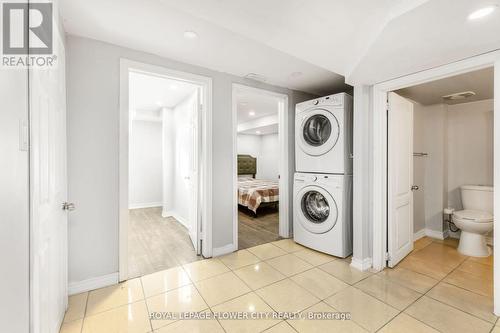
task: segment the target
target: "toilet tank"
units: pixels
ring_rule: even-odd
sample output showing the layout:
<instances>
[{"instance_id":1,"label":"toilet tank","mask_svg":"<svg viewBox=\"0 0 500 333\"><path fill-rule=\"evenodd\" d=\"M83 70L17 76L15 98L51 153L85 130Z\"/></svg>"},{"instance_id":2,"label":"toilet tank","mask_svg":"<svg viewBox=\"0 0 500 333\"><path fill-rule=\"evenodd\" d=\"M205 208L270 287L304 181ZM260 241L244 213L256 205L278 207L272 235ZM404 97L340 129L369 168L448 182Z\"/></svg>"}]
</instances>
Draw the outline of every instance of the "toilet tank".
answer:
<instances>
[{"instance_id":1,"label":"toilet tank","mask_svg":"<svg viewBox=\"0 0 500 333\"><path fill-rule=\"evenodd\" d=\"M478 210L488 212L493 214L493 187L489 186L477 185L464 185L460 187L461 191L461 196L463 207L464 209L473 210Z\"/></svg>"}]
</instances>

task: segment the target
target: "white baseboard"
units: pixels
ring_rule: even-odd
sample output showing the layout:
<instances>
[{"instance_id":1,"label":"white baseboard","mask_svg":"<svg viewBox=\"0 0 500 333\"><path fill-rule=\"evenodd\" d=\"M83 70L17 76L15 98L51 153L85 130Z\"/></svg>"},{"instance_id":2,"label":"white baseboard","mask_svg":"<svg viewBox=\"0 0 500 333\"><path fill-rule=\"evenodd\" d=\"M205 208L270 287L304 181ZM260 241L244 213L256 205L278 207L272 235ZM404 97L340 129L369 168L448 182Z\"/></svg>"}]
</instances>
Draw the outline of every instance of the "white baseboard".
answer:
<instances>
[{"instance_id":1,"label":"white baseboard","mask_svg":"<svg viewBox=\"0 0 500 333\"><path fill-rule=\"evenodd\" d=\"M448 232L447 230L442 232L428 229L425 229L425 235L431 238L433 238L443 240L448 237Z\"/></svg>"},{"instance_id":2,"label":"white baseboard","mask_svg":"<svg viewBox=\"0 0 500 333\"><path fill-rule=\"evenodd\" d=\"M92 278L77 282L71 282L68 287L68 291L69 295L72 295L93 290L105 287L112 285L117 284L119 280L119 272L106 275Z\"/></svg>"},{"instance_id":3,"label":"white baseboard","mask_svg":"<svg viewBox=\"0 0 500 333\"><path fill-rule=\"evenodd\" d=\"M419 239L420 239L426 236L426 229L422 229L414 233L413 240L416 241Z\"/></svg>"},{"instance_id":4,"label":"white baseboard","mask_svg":"<svg viewBox=\"0 0 500 333\"><path fill-rule=\"evenodd\" d=\"M216 257L231 253L237 250L233 244L232 243L218 248L213 248L212 255L214 257Z\"/></svg>"},{"instance_id":5,"label":"white baseboard","mask_svg":"<svg viewBox=\"0 0 500 333\"><path fill-rule=\"evenodd\" d=\"M372 266L372 258L368 258L362 259L352 258L350 266L356 269L361 271L365 271L371 268Z\"/></svg>"},{"instance_id":6,"label":"white baseboard","mask_svg":"<svg viewBox=\"0 0 500 333\"><path fill-rule=\"evenodd\" d=\"M160 207L164 205L160 202L153 202L151 203L143 203L133 204L129 204L129 209L136 209L149 208Z\"/></svg>"},{"instance_id":7,"label":"white baseboard","mask_svg":"<svg viewBox=\"0 0 500 333\"><path fill-rule=\"evenodd\" d=\"M188 222L185 218L181 216L175 211L169 211L163 210L162 213L162 217L166 218L167 217L172 217L174 218L186 228L189 230L190 229L189 226Z\"/></svg>"}]
</instances>

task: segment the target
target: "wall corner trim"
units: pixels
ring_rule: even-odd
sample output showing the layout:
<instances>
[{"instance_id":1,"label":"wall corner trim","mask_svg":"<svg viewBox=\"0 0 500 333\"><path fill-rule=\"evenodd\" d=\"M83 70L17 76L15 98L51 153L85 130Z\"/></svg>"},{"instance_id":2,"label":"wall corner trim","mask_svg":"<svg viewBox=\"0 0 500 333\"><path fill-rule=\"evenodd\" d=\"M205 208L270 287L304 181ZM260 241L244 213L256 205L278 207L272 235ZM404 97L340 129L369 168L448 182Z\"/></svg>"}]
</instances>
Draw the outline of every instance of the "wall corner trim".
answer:
<instances>
[{"instance_id":1,"label":"wall corner trim","mask_svg":"<svg viewBox=\"0 0 500 333\"><path fill-rule=\"evenodd\" d=\"M443 240L448 237L448 231L437 231L429 229L425 229L425 236L436 239Z\"/></svg>"},{"instance_id":2,"label":"wall corner trim","mask_svg":"<svg viewBox=\"0 0 500 333\"><path fill-rule=\"evenodd\" d=\"M221 247L215 248L214 247L212 253L213 257L216 257L231 253L237 250L235 247L236 246L232 243Z\"/></svg>"},{"instance_id":3,"label":"wall corner trim","mask_svg":"<svg viewBox=\"0 0 500 333\"><path fill-rule=\"evenodd\" d=\"M414 233L413 240L416 241L426 236L426 229L424 229L426 228L422 229Z\"/></svg>"},{"instance_id":4,"label":"wall corner trim","mask_svg":"<svg viewBox=\"0 0 500 333\"><path fill-rule=\"evenodd\" d=\"M352 258L352 260L350 266L356 269L361 271L365 271L371 268L372 266L372 258L368 258L362 259Z\"/></svg>"},{"instance_id":5,"label":"wall corner trim","mask_svg":"<svg viewBox=\"0 0 500 333\"><path fill-rule=\"evenodd\" d=\"M82 281L74 282L69 283L68 290L68 295L72 295L93 290L113 285L118 283L119 277L119 272L109 274L88 279Z\"/></svg>"}]
</instances>

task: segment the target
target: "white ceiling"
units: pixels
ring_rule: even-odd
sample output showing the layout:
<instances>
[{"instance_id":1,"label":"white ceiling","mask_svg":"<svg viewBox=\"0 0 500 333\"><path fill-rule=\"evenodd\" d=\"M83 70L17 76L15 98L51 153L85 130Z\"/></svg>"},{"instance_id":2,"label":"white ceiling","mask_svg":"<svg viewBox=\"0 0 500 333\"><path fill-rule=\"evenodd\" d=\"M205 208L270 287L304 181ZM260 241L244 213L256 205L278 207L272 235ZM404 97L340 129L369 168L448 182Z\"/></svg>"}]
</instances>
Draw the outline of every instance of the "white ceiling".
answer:
<instances>
[{"instance_id":1,"label":"white ceiling","mask_svg":"<svg viewBox=\"0 0 500 333\"><path fill-rule=\"evenodd\" d=\"M321 95L344 90L345 86L343 77L245 36L208 21L179 10L158 0L61 0L61 12L65 29L67 33L103 41L130 48L144 51L187 63L239 76L244 76L249 73L257 73L268 78L267 82L271 84ZM198 32L199 38L193 40L184 38L183 33L189 29ZM292 76L293 72L301 72L301 76Z\"/></svg>"},{"instance_id":2,"label":"white ceiling","mask_svg":"<svg viewBox=\"0 0 500 333\"><path fill-rule=\"evenodd\" d=\"M419 85L398 90L397 93L423 105L430 105L442 103L449 104L456 104L467 103L480 100L493 99L494 95L494 71L492 66L488 68L459 75ZM466 91L474 91L476 95L462 100L446 101L441 98L443 96Z\"/></svg>"},{"instance_id":3,"label":"white ceiling","mask_svg":"<svg viewBox=\"0 0 500 333\"><path fill-rule=\"evenodd\" d=\"M167 107L171 108L176 106L180 102L197 89L196 85L185 82L138 73L131 72L129 77L130 95L130 109L138 111L152 111L157 110L163 107Z\"/></svg>"},{"instance_id":4,"label":"white ceiling","mask_svg":"<svg viewBox=\"0 0 500 333\"><path fill-rule=\"evenodd\" d=\"M254 93L244 92L246 93L238 93L236 96L237 110L237 123L240 124L260 118L267 116L273 115L277 115L278 111L278 100L270 96ZM250 113L251 112L255 113L255 115L251 116Z\"/></svg>"},{"instance_id":5,"label":"white ceiling","mask_svg":"<svg viewBox=\"0 0 500 333\"><path fill-rule=\"evenodd\" d=\"M253 72L266 76L271 84L323 95L344 89L343 75L351 84L371 84L447 63L500 48L500 9L485 19L472 22L467 20L468 13L487 4L496 3L500 0L290 0L284 1L252 0L61 0L65 28L68 33L92 38L156 54L184 62L240 76ZM183 32L187 30L197 31L199 38L192 40L184 39ZM302 75L294 76L299 71Z\"/></svg>"},{"instance_id":6,"label":"white ceiling","mask_svg":"<svg viewBox=\"0 0 500 333\"><path fill-rule=\"evenodd\" d=\"M472 12L487 5L500 4L500 0L430 0L424 4L396 18L388 24L364 55L362 60L348 76L348 80L351 84L360 83L369 84L379 82L443 65L494 50L500 49L500 7L491 15L476 21L470 21L466 18Z\"/></svg>"},{"instance_id":7,"label":"white ceiling","mask_svg":"<svg viewBox=\"0 0 500 333\"><path fill-rule=\"evenodd\" d=\"M237 117L238 133L247 134L262 135L278 133L278 99L268 95L250 92L245 91L236 93Z\"/></svg>"}]
</instances>

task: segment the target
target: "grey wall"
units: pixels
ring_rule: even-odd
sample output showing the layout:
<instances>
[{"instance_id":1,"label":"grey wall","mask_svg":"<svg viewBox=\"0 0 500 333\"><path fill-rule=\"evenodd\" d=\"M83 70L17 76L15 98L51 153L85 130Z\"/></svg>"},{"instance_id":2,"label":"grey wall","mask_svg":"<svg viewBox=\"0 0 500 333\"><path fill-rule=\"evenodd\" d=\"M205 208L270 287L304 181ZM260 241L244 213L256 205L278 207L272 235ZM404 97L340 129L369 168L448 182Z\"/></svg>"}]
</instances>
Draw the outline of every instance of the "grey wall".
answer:
<instances>
[{"instance_id":1,"label":"grey wall","mask_svg":"<svg viewBox=\"0 0 500 333\"><path fill-rule=\"evenodd\" d=\"M439 232L443 232L443 216L442 212L447 202L447 148L446 144L447 130L447 109L446 105L440 104L429 106L423 106L415 103L414 108L414 152L424 152L429 155L427 157L414 157L414 184L418 185L419 189L414 196L414 232L421 230L423 226L427 229Z\"/></svg>"},{"instance_id":2,"label":"grey wall","mask_svg":"<svg viewBox=\"0 0 500 333\"><path fill-rule=\"evenodd\" d=\"M116 272L118 271L118 193L119 107L119 59L124 58L207 76L213 78L213 185L213 245L215 249L232 243L232 210L233 202L231 178L232 168L232 83L241 83L289 95L289 163L294 169L294 107L296 103L316 97L308 94L246 80L230 75L101 42L74 36L67 36L68 68L67 72L68 100L68 159L69 193L70 201L75 203L78 208L70 214L69 231L69 282L75 282ZM290 174L290 198L292 198L293 178Z\"/></svg>"}]
</instances>

